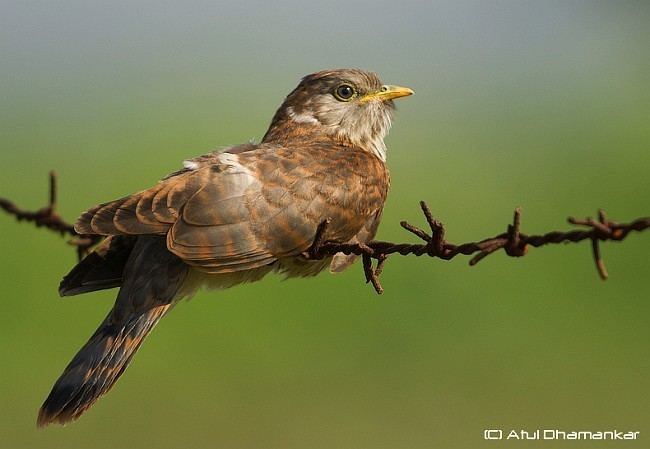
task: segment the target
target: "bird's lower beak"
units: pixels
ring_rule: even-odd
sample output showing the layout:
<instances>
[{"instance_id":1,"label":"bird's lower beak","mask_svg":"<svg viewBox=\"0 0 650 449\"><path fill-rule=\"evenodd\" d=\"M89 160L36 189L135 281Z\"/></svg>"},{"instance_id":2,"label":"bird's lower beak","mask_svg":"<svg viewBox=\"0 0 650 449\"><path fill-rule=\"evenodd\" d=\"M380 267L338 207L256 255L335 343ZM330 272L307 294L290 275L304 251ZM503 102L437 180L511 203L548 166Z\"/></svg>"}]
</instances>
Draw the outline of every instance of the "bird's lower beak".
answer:
<instances>
[{"instance_id":1,"label":"bird's lower beak","mask_svg":"<svg viewBox=\"0 0 650 449\"><path fill-rule=\"evenodd\" d=\"M414 94L413 90L407 87L403 87L394 85L383 85L379 91L368 94L361 99L365 102L374 100L385 101L407 96Z\"/></svg>"}]
</instances>

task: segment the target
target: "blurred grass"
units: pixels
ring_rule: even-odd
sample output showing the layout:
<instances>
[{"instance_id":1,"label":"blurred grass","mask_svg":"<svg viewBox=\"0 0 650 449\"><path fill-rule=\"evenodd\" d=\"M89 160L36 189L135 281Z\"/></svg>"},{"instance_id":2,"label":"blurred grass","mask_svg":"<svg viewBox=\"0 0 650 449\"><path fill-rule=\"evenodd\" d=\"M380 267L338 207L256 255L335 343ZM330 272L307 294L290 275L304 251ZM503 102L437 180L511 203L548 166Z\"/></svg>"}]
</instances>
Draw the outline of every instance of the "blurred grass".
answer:
<instances>
[{"instance_id":1,"label":"blurred grass","mask_svg":"<svg viewBox=\"0 0 650 449\"><path fill-rule=\"evenodd\" d=\"M496 255L470 270L465 260L443 261L392 257L382 278L386 293L379 298L364 284L359 266L339 275L283 282L275 278L223 292L203 293L176 308L158 327L114 390L73 426L36 431L34 422L38 408L61 370L111 307L114 291L61 300L56 295L58 280L74 264L74 252L58 237L0 215L0 270L3 280L0 307L0 357L2 361L0 447L103 447L362 448L482 448L484 427L641 430L641 440L625 445L642 448L650 423L648 235L633 235L623 243L602 247L612 279L599 282L586 244L533 249L526 258L516 260ZM538 24L531 16L486 16L495 29L470 35L461 47L450 29L422 27L434 14L383 32L395 64L387 63L360 30L356 35L362 56L357 64L378 70L386 81L413 86L418 94L401 102L389 143L392 186L379 238L400 241L411 239L398 225L401 219L422 224L417 202L426 199L447 227L449 240L462 242L503 231L515 206L523 206L523 230L536 233L563 227L567 215L585 216L603 206L614 219L626 220L648 214L650 152L649 67L645 57L648 18L629 1L629 10L584 5L570 14L558 4L543 12L558 21ZM182 53L142 39L157 51L151 55L134 43L91 65L93 41L83 53L58 62L37 52L11 53L7 82L2 87L0 163L4 167L0 193L31 209L45 202L49 168L60 174L60 212L70 220L86 207L144 188L178 167L182 159L225 145L261 137L277 105L303 73L339 64L336 41L325 44L321 57L299 52L287 67L273 66L265 73L239 54L226 72L216 54ZM548 40L517 40L520 20L550 34ZM202 51L222 44L206 42L210 32L200 27L191 41ZM264 43L240 37L240 54L264 52ZM38 65L41 57L50 70L25 71L25 64ZM552 447L595 447L587 442L570 442ZM416 57L397 50L400 46L424 50ZM83 40L86 31L72 29L71 35ZM536 443L519 442L512 447L536 447ZM571 33L560 26L575 19ZM143 36L162 24L152 21Z\"/></svg>"}]
</instances>

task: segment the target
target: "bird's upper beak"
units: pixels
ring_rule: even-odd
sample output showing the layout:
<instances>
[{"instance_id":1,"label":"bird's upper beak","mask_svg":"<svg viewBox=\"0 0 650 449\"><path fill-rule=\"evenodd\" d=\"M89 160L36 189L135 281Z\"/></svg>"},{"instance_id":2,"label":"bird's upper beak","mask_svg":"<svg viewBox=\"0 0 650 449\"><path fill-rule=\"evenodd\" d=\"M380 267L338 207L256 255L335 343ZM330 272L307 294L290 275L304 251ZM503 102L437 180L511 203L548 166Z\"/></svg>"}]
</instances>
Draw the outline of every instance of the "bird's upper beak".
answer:
<instances>
[{"instance_id":1,"label":"bird's upper beak","mask_svg":"<svg viewBox=\"0 0 650 449\"><path fill-rule=\"evenodd\" d=\"M385 101L407 96L414 94L413 90L407 87L403 87L394 85L383 85L379 91L370 93L361 98L361 102L365 102L374 100Z\"/></svg>"}]
</instances>

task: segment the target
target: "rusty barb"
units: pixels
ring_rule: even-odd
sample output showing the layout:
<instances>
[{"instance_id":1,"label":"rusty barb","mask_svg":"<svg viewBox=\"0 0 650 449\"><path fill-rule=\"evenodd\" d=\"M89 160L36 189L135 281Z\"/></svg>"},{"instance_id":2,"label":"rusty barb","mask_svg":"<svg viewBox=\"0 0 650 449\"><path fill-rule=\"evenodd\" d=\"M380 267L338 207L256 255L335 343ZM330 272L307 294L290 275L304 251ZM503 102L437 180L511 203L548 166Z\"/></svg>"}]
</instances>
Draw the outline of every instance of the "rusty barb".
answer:
<instances>
[{"instance_id":1,"label":"rusty barb","mask_svg":"<svg viewBox=\"0 0 650 449\"><path fill-rule=\"evenodd\" d=\"M650 217L643 217L628 223L619 223L609 220L603 210L599 210L597 220L590 217L584 219L568 218L568 222L581 228L565 231L554 231L539 235L527 235L521 232L521 209L515 209L512 223L507 226L506 232L478 241L460 244L454 244L445 240L445 229L442 223L433 217L431 210L425 202L421 200L420 207L430 230L426 231L405 221L400 223L403 228L420 239L425 243L396 243L381 241L372 241L368 243L342 243L326 241L325 236L330 220L325 220L319 225L312 246L302 254L305 258L320 259L339 253L361 255L366 283L370 283L378 294L384 293L379 279L388 256L393 254L423 256L449 260L459 255L472 256L468 264L474 265L501 249L510 257L520 257L525 255L529 247L540 247L546 245L590 240L592 244L592 251L597 270L601 279L605 280L608 276L601 254L599 244L604 241L623 241L632 231L641 232L650 228ZM75 246L80 261L103 237L95 235L81 235L76 232L73 226L62 219L56 211L57 197L57 178L55 172L50 172L49 199L48 205L34 212L25 211L17 207L12 201L0 197L0 207L20 221L32 222L38 227L44 227L64 235L71 236L70 244ZM373 259L376 263L373 267Z\"/></svg>"}]
</instances>

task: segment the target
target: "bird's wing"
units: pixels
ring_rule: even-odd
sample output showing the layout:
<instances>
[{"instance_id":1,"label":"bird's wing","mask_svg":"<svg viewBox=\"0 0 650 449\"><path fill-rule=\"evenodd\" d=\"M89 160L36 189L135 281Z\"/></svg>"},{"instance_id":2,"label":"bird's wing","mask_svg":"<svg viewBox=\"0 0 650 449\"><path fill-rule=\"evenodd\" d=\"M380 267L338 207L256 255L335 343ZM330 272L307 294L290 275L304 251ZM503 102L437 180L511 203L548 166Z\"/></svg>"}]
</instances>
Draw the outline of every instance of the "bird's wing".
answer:
<instances>
[{"instance_id":1,"label":"bird's wing","mask_svg":"<svg viewBox=\"0 0 650 449\"><path fill-rule=\"evenodd\" d=\"M245 270L270 264L280 258L299 254L311 246L318 226L325 218L333 219L325 238L334 241L347 241L359 232L367 219L382 209L387 187L382 177L369 174L378 172L377 161L363 152L328 148L301 148L299 152L282 147L237 153L222 153L163 180L155 187L89 210L77 221L76 228L80 233L112 235L117 234L166 234L168 249L188 263L210 273L221 273Z\"/></svg>"}]
</instances>

